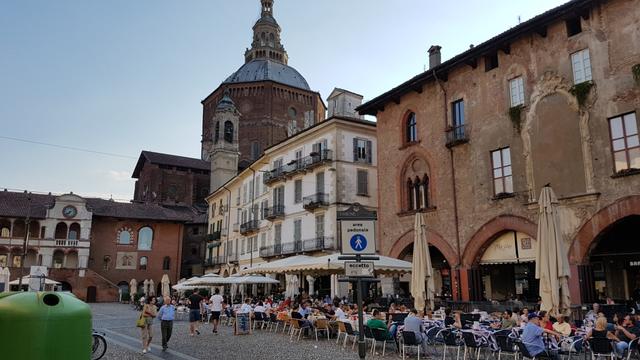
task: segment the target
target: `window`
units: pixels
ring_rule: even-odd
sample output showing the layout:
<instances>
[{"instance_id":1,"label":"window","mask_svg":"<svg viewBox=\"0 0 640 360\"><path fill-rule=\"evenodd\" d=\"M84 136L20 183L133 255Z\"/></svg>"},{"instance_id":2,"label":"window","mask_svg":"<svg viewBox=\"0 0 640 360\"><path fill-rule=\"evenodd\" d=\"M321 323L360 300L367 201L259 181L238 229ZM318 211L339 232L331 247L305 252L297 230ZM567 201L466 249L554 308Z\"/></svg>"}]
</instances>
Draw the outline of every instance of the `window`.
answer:
<instances>
[{"instance_id":1,"label":"window","mask_svg":"<svg viewBox=\"0 0 640 360\"><path fill-rule=\"evenodd\" d=\"M275 188L273 192L273 205L276 206L283 206L284 204L284 186L280 186L276 188Z\"/></svg>"},{"instance_id":2,"label":"window","mask_svg":"<svg viewBox=\"0 0 640 360\"><path fill-rule=\"evenodd\" d=\"M366 196L368 196L368 171L366 170L358 169L357 172L357 195Z\"/></svg>"},{"instance_id":3,"label":"window","mask_svg":"<svg viewBox=\"0 0 640 360\"><path fill-rule=\"evenodd\" d=\"M294 185L294 203L300 203L302 200L302 180L298 179L299 180L295 180Z\"/></svg>"},{"instance_id":4,"label":"window","mask_svg":"<svg viewBox=\"0 0 640 360\"><path fill-rule=\"evenodd\" d=\"M282 158L274 160L273 165L273 169L276 170L282 167L283 163L283 159Z\"/></svg>"},{"instance_id":5,"label":"window","mask_svg":"<svg viewBox=\"0 0 640 360\"><path fill-rule=\"evenodd\" d=\"M253 160L257 159L260 155L261 151L259 142L257 141L253 141L251 144L251 159Z\"/></svg>"},{"instance_id":6,"label":"window","mask_svg":"<svg viewBox=\"0 0 640 360\"><path fill-rule=\"evenodd\" d=\"M567 32L568 37L570 37L582 32L580 16L576 16L576 17L565 20Z\"/></svg>"},{"instance_id":7,"label":"window","mask_svg":"<svg viewBox=\"0 0 640 360\"><path fill-rule=\"evenodd\" d=\"M405 141L408 143L416 142L417 140L417 132L416 117L415 113L411 112L407 117L406 124L406 137Z\"/></svg>"},{"instance_id":8,"label":"window","mask_svg":"<svg viewBox=\"0 0 640 360\"><path fill-rule=\"evenodd\" d=\"M513 193L513 188L512 171L510 153L510 149L509 147L497 150L491 152L492 165L493 173L494 195L507 194Z\"/></svg>"},{"instance_id":9,"label":"window","mask_svg":"<svg viewBox=\"0 0 640 360\"><path fill-rule=\"evenodd\" d=\"M122 229L118 231L117 239L117 243L121 245L127 245L131 244L132 240L132 234L130 230L128 229Z\"/></svg>"},{"instance_id":10,"label":"window","mask_svg":"<svg viewBox=\"0 0 640 360\"><path fill-rule=\"evenodd\" d=\"M61 222L56 225L55 232L55 239L66 239L67 237L67 232L68 228L66 223L62 222ZM15 233L15 223L14 226L14 236L18 236Z\"/></svg>"},{"instance_id":11,"label":"window","mask_svg":"<svg viewBox=\"0 0 640 360\"><path fill-rule=\"evenodd\" d=\"M462 127L465 123L464 110L464 101L461 99L452 103L452 124L454 128Z\"/></svg>"},{"instance_id":12,"label":"window","mask_svg":"<svg viewBox=\"0 0 640 360\"><path fill-rule=\"evenodd\" d=\"M630 113L609 119L610 131L614 161L615 165L615 171L618 172L630 169L640 169L640 147L636 115L635 113Z\"/></svg>"},{"instance_id":13,"label":"window","mask_svg":"<svg viewBox=\"0 0 640 360\"><path fill-rule=\"evenodd\" d=\"M258 173L255 183L255 188L254 193L256 197L260 195L261 194L260 189L260 184L262 183L261 178L261 177Z\"/></svg>"},{"instance_id":14,"label":"window","mask_svg":"<svg viewBox=\"0 0 640 360\"><path fill-rule=\"evenodd\" d=\"M241 239L240 248L240 255L244 255L245 253L246 239L242 238L244 239Z\"/></svg>"},{"instance_id":15,"label":"window","mask_svg":"<svg viewBox=\"0 0 640 360\"><path fill-rule=\"evenodd\" d=\"M74 223L70 225L68 234L67 239L74 240L75 240L79 239L80 235L80 226L78 223Z\"/></svg>"},{"instance_id":16,"label":"window","mask_svg":"<svg viewBox=\"0 0 640 360\"><path fill-rule=\"evenodd\" d=\"M103 270L108 271L110 266L111 261L111 257L109 255L105 255L103 259Z\"/></svg>"},{"instance_id":17,"label":"window","mask_svg":"<svg viewBox=\"0 0 640 360\"><path fill-rule=\"evenodd\" d=\"M317 215L315 219L316 223L316 238L320 238L324 237L324 214L319 214L321 215Z\"/></svg>"},{"instance_id":18,"label":"window","mask_svg":"<svg viewBox=\"0 0 640 360\"><path fill-rule=\"evenodd\" d=\"M574 84L579 84L583 82L592 80L591 68L589 50L585 49L571 54L572 69L573 69Z\"/></svg>"},{"instance_id":19,"label":"window","mask_svg":"<svg viewBox=\"0 0 640 360\"><path fill-rule=\"evenodd\" d=\"M242 189L238 188L236 196L236 205L239 205L240 204L241 194L241 190Z\"/></svg>"},{"instance_id":20,"label":"window","mask_svg":"<svg viewBox=\"0 0 640 360\"><path fill-rule=\"evenodd\" d=\"M410 178L407 181L406 189L407 195L407 200L408 210L416 210L427 209L429 206L429 178L426 173L421 178L417 175L414 179Z\"/></svg>"},{"instance_id":21,"label":"window","mask_svg":"<svg viewBox=\"0 0 640 360\"><path fill-rule=\"evenodd\" d=\"M251 179L248 186L249 196L248 202L255 198L255 194L254 189L255 191L254 185L254 181L252 180Z\"/></svg>"},{"instance_id":22,"label":"window","mask_svg":"<svg viewBox=\"0 0 640 360\"><path fill-rule=\"evenodd\" d=\"M139 230L138 235L138 250L151 250L152 248L153 236L153 230L149 227L144 227Z\"/></svg>"},{"instance_id":23,"label":"window","mask_svg":"<svg viewBox=\"0 0 640 360\"><path fill-rule=\"evenodd\" d=\"M301 239L301 230L302 220L300 219L296 219L294 222L294 240L295 242L299 242Z\"/></svg>"},{"instance_id":24,"label":"window","mask_svg":"<svg viewBox=\"0 0 640 360\"><path fill-rule=\"evenodd\" d=\"M233 143L234 139L234 126L232 122L227 120L224 124L224 140L229 143Z\"/></svg>"},{"instance_id":25,"label":"window","mask_svg":"<svg viewBox=\"0 0 640 360\"><path fill-rule=\"evenodd\" d=\"M320 172L316 173L316 193L320 193L321 194L325 192L325 181L324 172Z\"/></svg>"},{"instance_id":26,"label":"window","mask_svg":"<svg viewBox=\"0 0 640 360\"><path fill-rule=\"evenodd\" d=\"M282 225L280 224L276 224L274 228L274 245L279 246L281 243Z\"/></svg>"},{"instance_id":27,"label":"window","mask_svg":"<svg viewBox=\"0 0 640 360\"><path fill-rule=\"evenodd\" d=\"M484 57L485 63L485 72L489 71L498 67L498 52L496 51Z\"/></svg>"},{"instance_id":28,"label":"window","mask_svg":"<svg viewBox=\"0 0 640 360\"><path fill-rule=\"evenodd\" d=\"M260 237L261 238L260 241L260 246L261 248L265 248L266 246L266 235L267 235L266 233L262 233Z\"/></svg>"},{"instance_id":29,"label":"window","mask_svg":"<svg viewBox=\"0 0 640 360\"><path fill-rule=\"evenodd\" d=\"M2 254L1 256L0 254L0 267L7 267L8 256L6 254Z\"/></svg>"},{"instance_id":30,"label":"window","mask_svg":"<svg viewBox=\"0 0 640 360\"><path fill-rule=\"evenodd\" d=\"M511 107L519 106L520 105L524 105L524 87L522 75L509 81L510 95L511 103Z\"/></svg>"},{"instance_id":31,"label":"window","mask_svg":"<svg viewBox=\"0 0 640 360\"><path fill-rule=\"evenodd\" d=\"M363 162L371 164L372 162L372 142L368 140L354 138L353 140L354 162Z\"/></svg>"},{"instance_id":32,"label":"window","mask_svg":"<svg viewBox=\"0 0 640 360\"><path fill-rule=\"evenodd\" d=\"M163 260L163 270L170 270L170 264L171 260L170 257L166 256Z\"/></svg>"},{"instance_id":33,"label":"window","mask_svg":"<svg viewBox=\"0 0 640 360\"><path fill-rule=\"evenodd\" d=\"M242 202L243 204L247 203L248 195L247 183L244 183L242 189Z\"/></svg>"},{"instance_id":34,"label":"window","mask_svg":"<svg viewBox=\"0 0 640 360\"><path fill-rule=\"evenodd\" d=\"M312 151L313 153L317 153L319 155L323 155L322 152L327 149L327 141L328 140L324 139L322 141L312 144Z\"/></svg>"},{"instance_id":35,"label":"window","mask_svg":"<svg viewBox=\"0 0 640 360\"><path fill-rule=\"evenodd\" d=\"M13 262L12 260L13 267L21 267L21 256L19 255L14 255L13 258ZM55 267L58 268L60 267Z\"/></svg>"},{"instance_id":36,"label":"window","mask_svg":"<svg viewBox=\"0 0 640 360\"><path fill-rule=\"evenodd\" d=\"M141 256L139 260L139 270L147 270L148 260L149 259L145 256Z\"/></svg>"},{"instance_id":37,"label":"window","mask_svg":"<svg viewBox=\"0 0 640 360\"><path fill-rule=\"evenodd\" d=\"M2 227L0 230L0 237L10 237L10 228L8 227Z\"/></svg>"},{"instance_id":38,"label":"window","mask_svg":"<svg viewBox=\"0 0 640 360\"><path fill-rule=\"evenodd\" d=\"M219 141L220 137L220 123L218 122L216 122L215 127L215 131L214 142L217 143Z\"/></svg>"},{"instance_id":39,"label":"window","mask_svg":"<svg viewBox=\"0 0 640 360\"><path fill-rule=\"evenodd\" d=\"M216 203L212 203L211 206L211 215L209 216L214 217L215 217L216 209Z\"/></svg>"},{"instance_id":40,"label":"window","mask_svg":"<svg viewBox=\"0 0 640 360\"><path fill-rule=\"evenodd\" d=\"M253 245L252 250L253 252L258 251L258 236L254 236L253 238L252 247Z\"/></svg>"}]
</instances>

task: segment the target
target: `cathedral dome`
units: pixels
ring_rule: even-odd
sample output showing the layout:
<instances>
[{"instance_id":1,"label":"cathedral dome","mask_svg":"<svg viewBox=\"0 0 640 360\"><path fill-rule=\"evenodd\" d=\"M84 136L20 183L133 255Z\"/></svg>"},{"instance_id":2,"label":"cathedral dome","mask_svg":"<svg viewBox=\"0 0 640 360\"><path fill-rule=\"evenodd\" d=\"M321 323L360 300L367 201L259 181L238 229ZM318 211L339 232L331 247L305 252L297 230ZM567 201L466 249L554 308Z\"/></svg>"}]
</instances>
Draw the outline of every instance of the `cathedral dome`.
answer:
<instances>
[{"instance_id":1,"label":"cathedral dome","mask_svg":"<svg viewBox=\"0 0 640 360\"><path fill-rule=\"evenodd\" d=\"M246 63L224 81L224 83L239 83L263 81L272 81L298 88L306 90L311 90L304 77L295 69L285 64L266 59L256 59Z\"/></svg>"}]
</instances>

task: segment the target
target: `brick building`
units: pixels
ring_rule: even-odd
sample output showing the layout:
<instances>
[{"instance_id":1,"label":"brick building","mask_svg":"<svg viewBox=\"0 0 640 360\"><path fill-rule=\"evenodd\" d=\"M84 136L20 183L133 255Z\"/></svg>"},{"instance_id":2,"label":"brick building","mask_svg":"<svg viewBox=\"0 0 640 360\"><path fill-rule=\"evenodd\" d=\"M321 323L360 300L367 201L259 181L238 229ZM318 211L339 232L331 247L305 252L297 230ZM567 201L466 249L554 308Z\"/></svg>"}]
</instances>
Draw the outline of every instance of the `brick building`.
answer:
<instances>
[{"instance_id":1,"label":"brick building","mask_svg":"<svg viewBox=\"0 0 640 360\"><path fill-rule=\"evenodd\" d=\"M560 210L564 218L563 229L572 269L571 290L573 303L590 302L606 296L621 300L639 297L640 280L637 231L640 227L640 156L637 115L640 103L640 8L634 0L591 1L573 0L519 25L442 63L439 45L429 49L430 69L360 106L360 114L377 115L379 171L379 203L387 205L380 208L378 222L383 254L401 258L410 257L413 250L413 213L425 212L433 264L445 279L442 292L452 291L455 298L467 300L521 298L533 301L539 292L531 252L536 242L537 198L543 185L550 183L560 199Z\"/></svg>"}]
</instances>

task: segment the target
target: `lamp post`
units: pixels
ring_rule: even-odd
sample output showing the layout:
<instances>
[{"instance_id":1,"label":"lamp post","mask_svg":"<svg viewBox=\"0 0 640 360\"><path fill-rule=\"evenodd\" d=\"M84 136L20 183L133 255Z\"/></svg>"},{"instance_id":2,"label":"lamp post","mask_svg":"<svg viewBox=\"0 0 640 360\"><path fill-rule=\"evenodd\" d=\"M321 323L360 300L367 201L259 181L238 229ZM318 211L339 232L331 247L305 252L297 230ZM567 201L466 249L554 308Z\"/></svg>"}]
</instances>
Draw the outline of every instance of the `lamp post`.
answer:
<instances>
[{"instance_id":1,"label":"lamp post","mask_svg":"<svg viewBox=\"0 0 640 360\"><path fill-rule=\"evenodd\" d=\"M27 198L28 202L27 215L25 221L25 232L23 241L23 245L19 270L18 291L21 291L24 263L27 252L27 248L30 229L30 225L31 201L31 193L29 193Z\"/></svg>"}]
</instances>

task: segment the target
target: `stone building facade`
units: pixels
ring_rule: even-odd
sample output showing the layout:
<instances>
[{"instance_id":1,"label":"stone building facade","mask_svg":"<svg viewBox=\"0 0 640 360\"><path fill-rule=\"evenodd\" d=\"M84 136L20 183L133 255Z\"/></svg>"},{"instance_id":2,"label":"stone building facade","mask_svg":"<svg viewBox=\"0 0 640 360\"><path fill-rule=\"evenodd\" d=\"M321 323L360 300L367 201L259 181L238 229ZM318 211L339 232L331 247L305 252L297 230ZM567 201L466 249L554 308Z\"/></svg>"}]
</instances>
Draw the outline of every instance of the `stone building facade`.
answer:
<instances>
[{"instance_id":1,"label":"stone building facade","mask_svg":"<svg viewBox=\"0 0 640 360\"><path fill-rule=\"evenodd\" d=\"M574 0L517 26L440 64L439 46L430 48L430 69L364 104L359 113L377 116L378 132L379 180L379 203L388 205L380 208L378 222L383 254L398 257L410 256L413 246L413 215L418 211L425 213L433 261L449 279L454 298L467 300L521 298L532 300L537 296L537 282L532 273L534 266L526 254L535 247L538 210L537 197L543 185L550 184L560 199L560 210L564 220L562 226L572 270L571 290L573 303L590 302L606 296L628 300L640 286L635 236L640 225L640 151L637 132L640 100L640 6L633 0L590 1Z\"/></svg>"}]
</instances>

